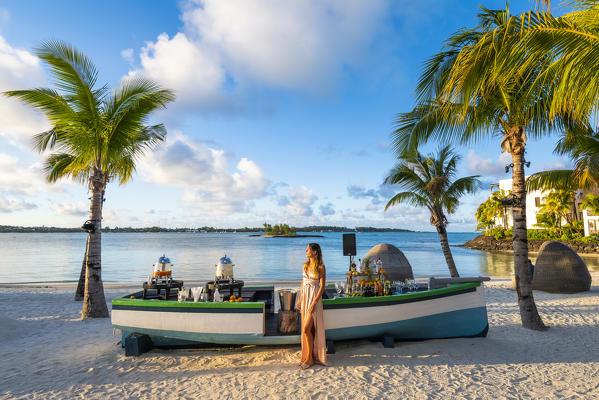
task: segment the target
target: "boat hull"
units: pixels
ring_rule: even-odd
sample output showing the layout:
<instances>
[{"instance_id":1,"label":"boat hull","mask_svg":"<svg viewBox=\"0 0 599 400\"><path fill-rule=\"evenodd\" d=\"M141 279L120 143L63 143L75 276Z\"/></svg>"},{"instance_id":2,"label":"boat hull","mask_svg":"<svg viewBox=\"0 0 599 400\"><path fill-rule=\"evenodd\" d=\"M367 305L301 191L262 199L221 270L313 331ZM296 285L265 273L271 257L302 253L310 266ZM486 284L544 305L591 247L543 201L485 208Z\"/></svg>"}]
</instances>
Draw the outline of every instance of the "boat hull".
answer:
<instances>
[{"instance_id":1,"label":"boat hull","mask_svg":"<svg viewBox=\"0 0 599 400\"><path fill-rule=\"evenodd\" d=\"M327 340L341 340L390 336L398 340L415 340L462 337L485 336L488 329L488 322L483 285L477 282L456 285L446 288L408 294L367 298L341 298L323 301L324 310L325 332ZM264 345L300 344L300 335L265 335L265 316L264 303L183 303L120 298L113 301L112 324L123 332L123 337L131 333L141 333L150 336L155 346L183 346L206 343L217 344Z\"/></svg>"}]
</instances>

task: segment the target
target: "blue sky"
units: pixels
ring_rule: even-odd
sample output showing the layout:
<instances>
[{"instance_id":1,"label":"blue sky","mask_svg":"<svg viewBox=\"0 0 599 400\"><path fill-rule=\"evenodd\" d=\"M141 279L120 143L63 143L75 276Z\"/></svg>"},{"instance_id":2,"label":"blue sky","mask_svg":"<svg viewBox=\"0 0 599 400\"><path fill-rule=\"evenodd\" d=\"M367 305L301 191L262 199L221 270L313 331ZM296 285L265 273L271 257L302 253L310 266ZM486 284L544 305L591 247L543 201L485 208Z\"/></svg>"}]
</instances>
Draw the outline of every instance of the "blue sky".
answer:
<instances>
[{"instance_id":1,"label":"blue sky","mask_svg":"<svg viewBox=\"0 0 599 400\"><path fill-rule=\"evenodd\" d=\"M109 183L104 210L104 226L197 226L238 227L283 222L298 226L313 225L373 226L433 231L426 211L402 205L384 213L384 205L394 192L380 185L395 160L388 144L395 114L411 110L415 84L423 61L440 49L445 38L459 28L474 25L479 3L489 8L502 8L503 1L285 1L148 1L56 2L6 0L0 4L0 91L52 84L31 50L43 40L58 39L72 43L94 60L100 72L100 82L115 86L128 76L145 75L176 91L177 99L167 110L154 114L153 120L165 123L169 132L167 141L140 162L134 179L126 186ZM0 98L0 225L32 225L77 226L87 218L89 194L84 186L66 181L51 186L43 181L43 156L31 151L30 136L49 127L42 116L8 99ZM481 174L481 180L488 183L509 177L502 170L508 159L500 154L499 140L494 139L457 149L462 156L460 175ZM529 172L567 165L567 161L551 155L555 138L529 141L527 157L532 163ZM474 231L474 210L488 195L488 185L475 195L464 197L457 212L450 217L449 231ZM531 1L511 2L511 12L519 13L533 6ZM426 153L439 146L433 143L423 149Z\"/></svg>"}]
</instances>

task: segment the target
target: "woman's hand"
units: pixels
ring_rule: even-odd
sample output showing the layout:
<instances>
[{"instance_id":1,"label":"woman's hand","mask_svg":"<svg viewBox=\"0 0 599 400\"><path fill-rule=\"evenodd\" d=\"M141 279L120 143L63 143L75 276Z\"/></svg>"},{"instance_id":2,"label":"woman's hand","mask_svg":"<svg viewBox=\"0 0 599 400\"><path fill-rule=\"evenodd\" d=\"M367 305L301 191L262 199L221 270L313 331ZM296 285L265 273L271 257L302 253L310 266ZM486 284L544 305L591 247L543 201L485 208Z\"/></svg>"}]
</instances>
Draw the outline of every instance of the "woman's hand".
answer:
<instances>
[{"instance_id":1,"label":"woman's hand","mask_svg":"<svg viewBox=\"0 0 599 400\"><path fill-rule=\"evenodd\" d=\"M296 308L299 310L301 310L301 306L300 302L297 302L296 304Z\"/></svg>"},{"instance_id":2,"label":"woman's hand","mask_svg":"<svg viewBox=\"0 0 599 400\"><path fill-rule=\"evenodd\" d=\"M311 303L308 309L308 314L312 314L314 309L315 305L313 302L312 305Z\"/></svg>"}]
</instances>

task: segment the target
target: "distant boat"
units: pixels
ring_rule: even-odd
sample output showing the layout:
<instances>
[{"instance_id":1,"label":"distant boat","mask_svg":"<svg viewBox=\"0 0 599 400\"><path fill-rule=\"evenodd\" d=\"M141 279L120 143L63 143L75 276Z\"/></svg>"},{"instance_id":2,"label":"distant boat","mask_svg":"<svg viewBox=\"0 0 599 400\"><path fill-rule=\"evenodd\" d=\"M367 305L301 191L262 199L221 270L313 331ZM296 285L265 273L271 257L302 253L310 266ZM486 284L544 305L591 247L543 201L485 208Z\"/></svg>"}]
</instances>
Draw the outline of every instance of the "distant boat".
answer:
<instances>
[{"instance_id":1,"label":"distant boat","mask_svg":"<svg viewBox=\"0 0 599 400\"><path fill-rule=\"evenodd\" d=\"M152 300L142 299L142 291L112 300L112 325L122 331L124 345L126 336L134 332L148 335L156 346L183 346L203 343L251 345L269 345L300 344L300 334L282 334L277 332L277 315L274 311L274 285L245 287L242 292L243 302L177 302L175 292L173 300ZM488 322L483 283L479 282L468 282L437 289L388 296L323 299L326 339L331 341L389 336L398 340L430 339L487 336ZM332 295L334 290L327 286L327 291Z\"/></svg>"}]
</instances>

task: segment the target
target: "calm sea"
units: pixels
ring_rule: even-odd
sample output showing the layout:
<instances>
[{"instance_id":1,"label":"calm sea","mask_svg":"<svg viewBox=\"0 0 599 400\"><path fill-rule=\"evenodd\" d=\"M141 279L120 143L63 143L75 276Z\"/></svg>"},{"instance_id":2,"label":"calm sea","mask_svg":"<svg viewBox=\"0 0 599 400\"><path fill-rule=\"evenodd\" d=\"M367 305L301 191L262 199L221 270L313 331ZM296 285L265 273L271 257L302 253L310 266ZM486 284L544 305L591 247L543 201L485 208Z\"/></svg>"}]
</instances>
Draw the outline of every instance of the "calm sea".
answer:
<instances>
[{"instance_id":1,"label":"calm sea","mask_svg":"<svg viewBox=\"0 0 599 400\"><path fill-rule=\"evenodd\" d=\"M342 233L323 232L321 238L273 238L251 237L246 233L185 233L105 233L102 237L102 275L105 283L140 283L152 272L152 265L162 254L166 254L174 264L173 272L174 278L192 281L208 280L214 277L215 265L224 254L232 258L236 278L247 280L301 279L301 266L305 259L305 248L308 243L314 241L321 245L329 280L341 279L347 270L349 258L342 255ZM70 282L78 279L85 248L86 233L0 233L0 283L49 282ZM360 233L356 235L358 257L363 257L372 246L381 243L392 243L404 252L417 276L447 275L448 271L436 233ZM475 237L476 233L449 233L449 239L456 264L461 275L510 275L513 269L512 256L508 254L492 253L455 247ZM599 270L599 257L584 257L590 270Z\"/></svg>"}]
</instances>

